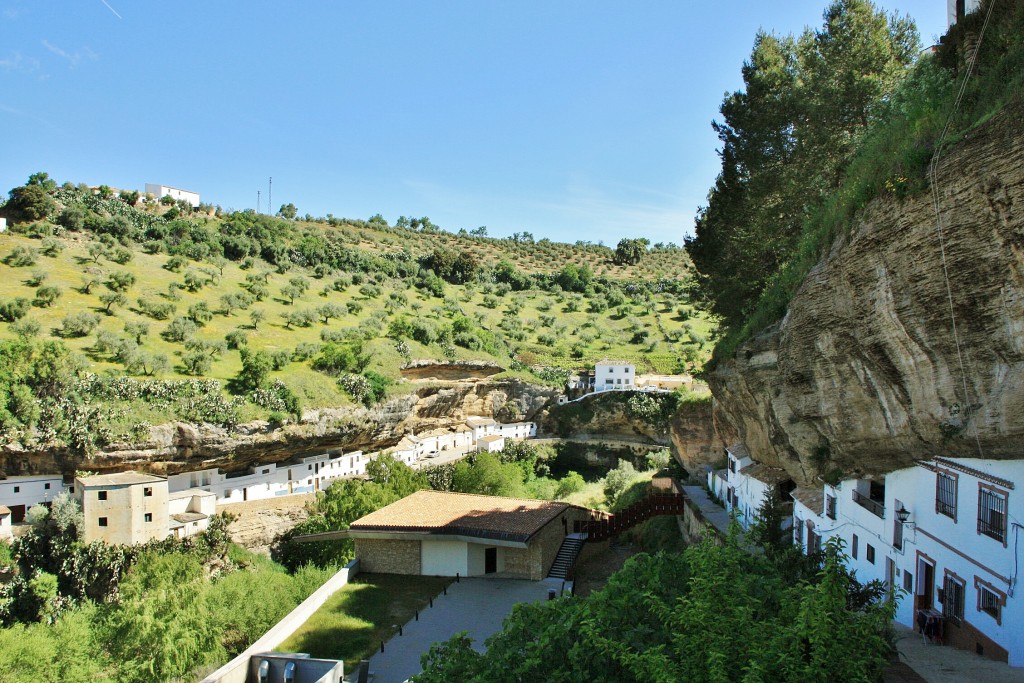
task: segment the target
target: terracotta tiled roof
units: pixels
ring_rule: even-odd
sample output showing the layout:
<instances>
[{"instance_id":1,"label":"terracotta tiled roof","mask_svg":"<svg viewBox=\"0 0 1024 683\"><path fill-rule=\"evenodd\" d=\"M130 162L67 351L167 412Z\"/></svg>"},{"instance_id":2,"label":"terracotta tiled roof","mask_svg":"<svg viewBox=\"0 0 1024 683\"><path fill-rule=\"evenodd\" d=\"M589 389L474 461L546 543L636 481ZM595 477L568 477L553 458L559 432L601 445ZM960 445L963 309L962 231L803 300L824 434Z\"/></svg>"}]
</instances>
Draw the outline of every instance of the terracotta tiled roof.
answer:
<instances>
[{"instance_id":1,"label":"terracotta tiled roof","mask_svg":"<svg viewBox=\"0 0 1024 683\"><path fill-rule=\"evenodd\" d=\"M6 506L4 505L0 505L0 515L5 514L11 514L11 510Z\"/></svg>"},{"instance_id":2,"label":"terracotta tiled roof","mask_svg":"<svg viewBox=\"0 0 1024 683\"><path fill-rule=\"evenodd\" d=\"M492 443L497 442L504 439L505 437L501 435L490 435L484 436L479 438L478 441L486 443Z\"/></svg>"},{"instance_id":3,"label":"terracotta tiled roof","mask_svg":"<svg viewBox=\"0 0 1024 683\"><path fill-rule=\"evenodd\" d=\"M791 479L791 476L785 470L758 463L754 463L743 468L739 472L745 476L750 477L769 485L774 485L781 484Z\"/></svg>"},{"instance_id":4,"label":"terracotta tiled roof","mask_svg":"<svg viewBox=\"0 0 1024 683\"><path fill-rule=\"evenodd\" d=\"M415 493L357 520L350 525L350 531L362 531L446 534L525 541L571 506L565 503L424 490Z\"/></svg>"},{"instance_id":5,"label":"terracotta tiled roof","mask_svg":"<svg viewBox=\"0 0 1024 683\"><path fill-rule=\"evenodd\" d=\"M471 427L478 426L484 426L495 425L496 421L492 418L480 417L468 417L465 422Z\"/></svg>"},{"instance_id":6,"label":"terracotta tiled roof","mask_svg":"<svg viewBox=\"0 0 1024 683\"><path fill-rule=\"evenodd\" d=\"M821 516L824 511L824 493L821 487L814 488L806 487L799 487L792 491L791 495L793 499L799 502L814 512L816 515Z\"/></svg>"},{"instance_id":7,"label":"terracotta tiled roof","mask_svg":"<svg viewBox=\"0 0 1024 683\"><path fill-rule=\"evenodd\" d=\"M145 474L132 471L123 472L103 475L99 475L79 478L83 486L87 487L100 486L120 486L149 483L154 483L166 481L164 478L153 475Z\"/></svg>"}]
</instances>

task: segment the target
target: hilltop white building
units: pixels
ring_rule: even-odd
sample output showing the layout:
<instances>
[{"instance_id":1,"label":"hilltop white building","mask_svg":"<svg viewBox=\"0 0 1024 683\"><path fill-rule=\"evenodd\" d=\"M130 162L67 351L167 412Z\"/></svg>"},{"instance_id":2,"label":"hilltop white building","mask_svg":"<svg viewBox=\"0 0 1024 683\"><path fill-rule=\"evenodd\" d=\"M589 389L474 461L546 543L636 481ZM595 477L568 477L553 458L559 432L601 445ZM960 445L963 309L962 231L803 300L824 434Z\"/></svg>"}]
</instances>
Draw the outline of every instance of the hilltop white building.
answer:
<instances>
[{"instance_id":1,"label":"hilltop white building","mask_svg":"<svg viewBox=\"0 0 1024 683\"><path fill-rule=\"evenodd\" d=\"M200 203L200 197L199 193L169 186L157 184L145 183L145 192L152 195L158 200L168 195L177 200L185 200L192 206L197 208Z\"/></svg>"},{"instance_id":2,"label":"hilltop white building","mask_svg":"<svg viewBox=\"0 0 1024 683\"><path fill-rule=\"evenodd\" d=\"M594 388L596 392L615 390L632 390L636 388L636 374L634 365L625 361L603 360L595 364L595 375Z\"/></svg>"},{"instance_id":3,"label":"hilltop white building","mask_svg":"<svg viewBox=\"0 0 1024 683\"><path fill-rule=\"evenodd\" d=\"M943 643L1017 666L1024 666L1024 604L1016 591L1021 563L1020 534L1024 520L1024 495L1015 487L1024 481L1024 460L995 460L936 457L877 479L854 479L794 491L794 541L807 550L815 550L832 537L842 538L850 566L860 581L883 580L899 598L896 621L907 626L934 624L935 634Z\"/></svg>"}]
</instances>

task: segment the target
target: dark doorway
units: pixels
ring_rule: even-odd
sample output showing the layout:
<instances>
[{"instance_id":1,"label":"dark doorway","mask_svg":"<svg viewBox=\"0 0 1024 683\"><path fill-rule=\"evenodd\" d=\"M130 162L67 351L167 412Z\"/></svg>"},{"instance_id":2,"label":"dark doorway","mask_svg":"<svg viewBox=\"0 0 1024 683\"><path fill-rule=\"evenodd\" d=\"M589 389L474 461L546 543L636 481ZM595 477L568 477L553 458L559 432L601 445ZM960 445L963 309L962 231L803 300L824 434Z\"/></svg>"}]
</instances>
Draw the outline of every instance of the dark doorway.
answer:
<instances>
[{"instance_id":1,"label":"dark doorway","mask_svg":"<svg viewBox=\"0 0 1024 683\"><path fill-rule=\"evenodd\" d=\"M497 571L497 547L485 548L485 574L496 573Z\"/></svg>"},{"instance_id":2,"label":"dark doorway","mask_svg":"<svg viewBox=\"0 0 1024 683\"><path fill-rule=\"evenodd\" d=\"M935 592L934 583L934 565L930 564L919 558L918 561L918 584L917 609L926 609L933 607L933 597Z\"/></svg>"},{"instance_id":3,"label":"dark doorway","mask_svg":"<svg viewBox=\"0 0 1024 683\"><path fill-rule=\"evenodd\" d=\"M12 516L12 523L18 523L23 522L25 517L26 511L26 505L10 505L9 508L11 512Z\"/></svg>"}]
</instances>

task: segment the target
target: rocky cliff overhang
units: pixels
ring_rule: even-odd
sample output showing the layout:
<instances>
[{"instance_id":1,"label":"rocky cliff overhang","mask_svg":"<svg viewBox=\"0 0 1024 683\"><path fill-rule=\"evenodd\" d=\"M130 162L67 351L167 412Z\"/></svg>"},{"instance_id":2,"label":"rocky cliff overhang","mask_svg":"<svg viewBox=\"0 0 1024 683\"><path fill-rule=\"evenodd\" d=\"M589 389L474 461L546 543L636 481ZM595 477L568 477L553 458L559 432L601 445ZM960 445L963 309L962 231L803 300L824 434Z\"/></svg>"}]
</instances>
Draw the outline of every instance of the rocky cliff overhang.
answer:
<instances>
[{"instance_id":1,"label":"rocky cliff overhang","mask_svg":"<svg viewBox=\"0 0 1024 683\"><path fill-rule=\"evenodd\" d=\"M758 461L786 468L798 481L811 482L815 475L835 470L847 475L885 473L937 455L1007 459L1024 457L1024 164L1024 104L1005 109L945 153L938 168L936 186L945 250L945 268L930 191L903 200L890 196L873 201L822 258L795 295L783 320L740 346L733 357L720 364L708 379L715 397L718 423L725 442L741 439Z\"/></svg>"}]
</instances>

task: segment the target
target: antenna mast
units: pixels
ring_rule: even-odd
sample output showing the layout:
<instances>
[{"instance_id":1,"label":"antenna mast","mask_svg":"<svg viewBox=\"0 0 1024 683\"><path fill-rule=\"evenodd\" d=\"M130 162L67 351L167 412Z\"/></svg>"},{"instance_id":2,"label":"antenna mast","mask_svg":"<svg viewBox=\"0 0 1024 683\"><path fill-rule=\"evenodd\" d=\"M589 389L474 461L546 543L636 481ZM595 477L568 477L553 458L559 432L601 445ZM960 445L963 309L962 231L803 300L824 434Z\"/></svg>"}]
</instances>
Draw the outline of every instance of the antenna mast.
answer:
<instances>
[{"instance_id":1,"label":"antenna mast","mask_svg":"<svg viewBox=\"0 0 1024 683\"><path fill-rule=\"evenodd\" d=\"M261 198L260 200L261 195L261 191L257 190L257 202L256 213L259 214L260 212Z\"/></svg>"},{"instance_id":2,"label":"antenna mast","mask_svg":"<svg viewBox=\"0 0 1024 683\"><path fill-rule=\"evenodd\" d=\"M272 177L269 177L268 188L268 215L273 215L272 206Z\"/></svg>"}]
</instances>

